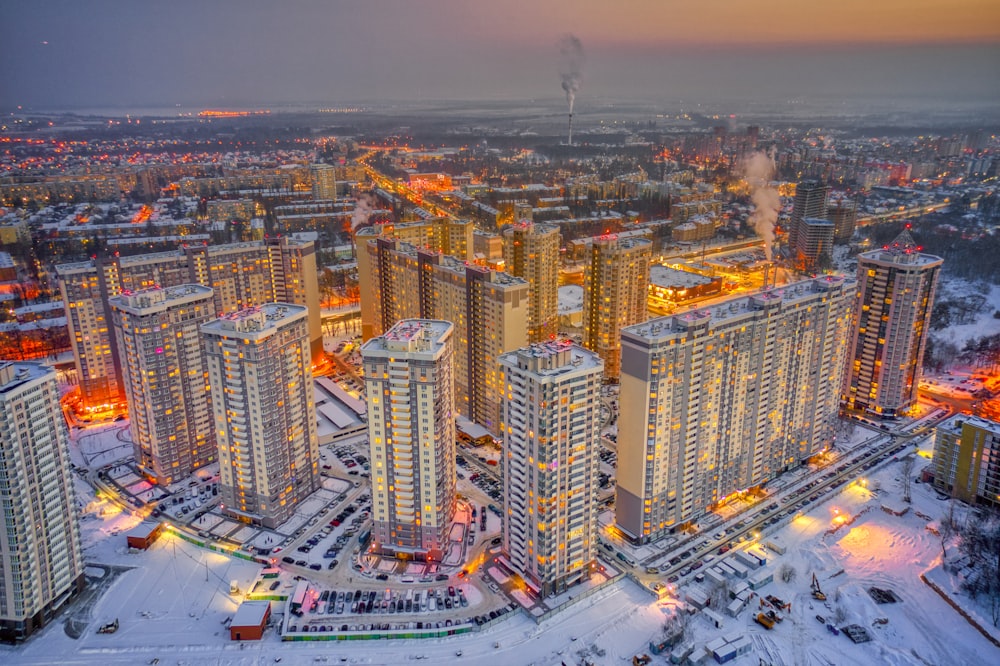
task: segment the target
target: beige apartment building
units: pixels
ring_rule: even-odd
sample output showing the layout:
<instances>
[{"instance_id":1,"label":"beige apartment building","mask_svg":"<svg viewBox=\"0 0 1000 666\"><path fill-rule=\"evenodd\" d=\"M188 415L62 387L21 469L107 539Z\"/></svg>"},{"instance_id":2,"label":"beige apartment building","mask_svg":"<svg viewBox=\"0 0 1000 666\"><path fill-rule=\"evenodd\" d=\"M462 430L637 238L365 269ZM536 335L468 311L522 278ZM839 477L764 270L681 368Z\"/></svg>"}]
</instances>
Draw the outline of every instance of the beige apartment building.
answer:
<instances>
[{"instance_id":1,"label":"beige apartment building","mask_svg":"<svg viewBox=\"0 0 1000 666\"><path fill-rule=\"evenodd\" d=\"M797 466L832 442L851 320L854 284L842 276L826 276L747 296L738 296L708 307L673 316L658 318L623 329L616 501L616 525L630 539L643 544L696 520L732 494L760 485Z\"/></svg>"},{"instance_id":2,"label":"beige apartment building","mask_svg":"<svg viewBox=\"0 0 1000 666\"><path fill-rule=\"evenodd\" d=\"M453 323L456 407L461 414L498 435L501 387L497 360L500 354L526 345L530 300L527 280L464 262L443 254L422 250L397 240L382 237L367 242L363 250L367 257L368 275L361 283L362 316L368 311L366 329L370 335L380 335L403 319L438 319Z\"/></svg>"},{"instance_id":3,"label":"beige apartment building","mask_svg":"<svg viewBox=\"0 0 1000 666\"><path fill-rule=\"evenodd\" d=\"M454 327L450 322L407 318L398 322L382 335L367 341L362 347L367 399L369 444L372 480L373 542L376 553L406 559L441 561L449 548L449 535L455 512L456 497L454 379L452 336Z\"/></svg>"},{"instance_id":4,"label":"beige apartment building","mask_svg":"<svg viewBox=\"0 0 1000 666\"><path fill-rule=\"evenodd\" d=\"M525 222L517 222L503 230L503 247L504 269L507 273L525 279L530 289L529 342L542 342L553 338L559 333L558 296L560 257L560 235L558 226Z\"/></svg>"},{"instance_id":5,"label":"beige apartment building","mask_svg":"<svg viewBox=\"0 0 1000 666\"><path fill-rule=\"evenodd\" d=\"M606 380L617 381L620 373L621 333L623 328L648 319L647 297L652 244L649 240L637 238L620 238L615 235L606 235L595 238L592 244L589 263L584 270L583 346L598 353L604 362L604 376Z\"/></svg>"},{"instance_id":6,"label":"beige apartment building","mask_svg":"<svg viewBox=\"0 0 1000 666\"><path fill-rule=\"evenodd\" d=\"M216 315L238 311L245 308L276 301L296 303L309 308L308 327L312 359L317 362L323 355L318 280L313 243L281 237L262 241L213 246L201 245L173 251L123 257L96 258L90 261L59 265L57 269L63 299L66 305L68 327L84 406L100 411L123 408L126 398L122 377L122 364L114 337L109 299L127 290L133 292L155 286L168 287L186 284L198 284L212 288Z\"/></svg>"},{"instance_id":7,"label":"beige apartment building","mask_svg":"<svg viewBox=\"0 0 1000 666\"><path fill-rule=\"evenodd\" d=\"M921 252L909 232L904 230L892 243L883 248L859 255L855 309L855 323L848 352L848 367L843 388L843 401L846 408L879 416L892 417L902 414L916 404L924 354L937 281L943 262L941 258Z\"/></svg>"},{"instance_id":8,"label":"beige apartment building","mask_svg":"<svg viewBox=\"0 0 1000 666\"><path fill-rule=\"evenodd\" d=\"M216 318L212 289L201 285L180 285L166 288L152 287L135 292L125 291L110 300L118 354L122 364L124 388L130 409L129 425L136 463L142 472L157 483L166 486L188 476L197 469L216 460L217 450L208 378L200 326Z\"/></svg>"},{"instance_id":9,"label":"beige apartment building","mask_svg":"<svg viewBox=\"0 0 1000 666\"><path fill-rule=\"evenodd\" d=\"M571 585L589 577L596 555L598 453L600 449L600 406L603 362L597 354L565 341L547 341L503 354L500 358L504 388L502 425L503 437L502 475L504 490L502 525L503 553L512 567L536 593L544 597L562 592Z\"/></svg>"},{"instance_id":10,"label":"beige apartment building","mask_svg":"<svg viewBox=\"0 0 1000 666\"><path fill-rule=\"evenodd\" d=\"M85 585L84 559L67 430L60 404L60 392L55 370L42 364L0 361L0 496L3 504L0 519L0 640L21 641L50 622L63 605L82 591Z\"/></svg>"},{"instance_id":11,"label":"beige apartment building","mask_svg":"<svg viewBox=\"0 0 1000 666\"><path fill-rule=\"evenodd\" d=\"M221 504L224 512L242 521L275 529L290 518L296 507L319 487L317 425L310 357L307 308L298 304L269 303L225 315L201 326L207 363L220 467Z\"/></svg>"}]
</instances>

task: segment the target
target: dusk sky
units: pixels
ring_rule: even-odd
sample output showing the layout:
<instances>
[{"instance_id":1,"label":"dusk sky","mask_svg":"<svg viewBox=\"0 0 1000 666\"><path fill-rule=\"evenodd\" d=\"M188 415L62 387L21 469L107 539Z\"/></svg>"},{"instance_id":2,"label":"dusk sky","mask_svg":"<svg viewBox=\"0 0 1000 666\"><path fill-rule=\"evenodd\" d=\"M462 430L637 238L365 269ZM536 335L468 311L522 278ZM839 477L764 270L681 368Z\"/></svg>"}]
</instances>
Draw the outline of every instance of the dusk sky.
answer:
<instances>
[{"instance_id":1,"label":"dusk sky","mask_svg":"<svg viewBox=\"0 0 1000 666\"><path fill-rule=\"evenodd\" d=\"M399 100L560 98L560 39L573 33L585 48L579 104L612 98L659 101L817 97L892 97L1000 101L1000 3L995 0L842 0L820 3L803 0L621 0L507 0L503 2L465 2L458 0L281 0L146 0L30 1L0 0L0 107L145 107Z\"/></svg>"}]
</instances>

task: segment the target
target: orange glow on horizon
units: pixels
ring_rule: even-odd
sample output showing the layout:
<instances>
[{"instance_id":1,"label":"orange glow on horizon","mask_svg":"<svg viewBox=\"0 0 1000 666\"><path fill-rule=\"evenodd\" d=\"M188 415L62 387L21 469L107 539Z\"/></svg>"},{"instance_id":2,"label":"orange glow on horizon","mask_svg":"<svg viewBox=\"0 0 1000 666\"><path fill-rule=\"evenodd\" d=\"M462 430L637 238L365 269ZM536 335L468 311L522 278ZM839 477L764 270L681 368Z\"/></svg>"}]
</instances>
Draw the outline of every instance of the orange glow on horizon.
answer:
<instances>
[{"instance_id":1,"label":"orange glow on horizon","mask_svg":"<svg viewBox=\"0 0 1000 666\"><path fill-rule=\"evenodd\" d=\"M837 3L803 3L796 0L767 0L757 3L739 3L726 0L706 0L700 3L642 3L643 21L635 21L636 12L623 12L616 4L583 0L575 5L574 33L587 45L644 50L650 48L704 46L716 47L751 46L768 47L796 45L809 46L966 44L1000 42L1000 4L992 0L954 0L948 3L889 0L873 3L862 0L843 0ZM490 14L491 31L518 20L522 39L535 42L550 25L565 25L564 7L533 4L527 11L533 19L526 22L518 11L506 5L507 17L483 10L479 14ZM664 33L663 25L671 26L669 33Z\"/></svg>"}]
</instances>

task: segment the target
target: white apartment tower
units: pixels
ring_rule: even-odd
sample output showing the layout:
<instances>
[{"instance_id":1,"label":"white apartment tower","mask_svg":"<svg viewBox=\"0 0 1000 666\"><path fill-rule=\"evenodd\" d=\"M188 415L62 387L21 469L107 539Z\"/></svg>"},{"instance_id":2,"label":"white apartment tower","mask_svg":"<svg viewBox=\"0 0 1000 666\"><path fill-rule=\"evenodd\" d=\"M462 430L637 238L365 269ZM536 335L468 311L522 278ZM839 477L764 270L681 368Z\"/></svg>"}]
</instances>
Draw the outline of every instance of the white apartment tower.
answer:
<instances>
[{"instance_id":1,"label":"white apartment tower","mask_svg":"<svg viewBox=\"0 0 1000 666\"><path fill-rule=\"evenodd\" d=\"M512 568L542 597L560 593L570 585L589 576L595 558L597 473L600 429L600 404L603 362L597 354L565 341L548 341L504 354L499 358L504 388L502 406L504 507L502 528L503 550Z\"/></svg>"},{"instance_id":2,"label":"white apartment tower","mask_svg":"<svg viewBox=\"0 0 1000 666\"><path fill-rule=\"evenodd\" d=\"M749 296L737 297L706 308L652 320L623 329L616 501L616 525L632 540L643 544L692 521L735 492L763 484L824 448L833 438L851 319L855 285L842 276L825 276Z\"/></svg>"},{"instance_id":3,"label":"white apartment tower","mask_svg":"<svg viewBox=\"0 0 1000 666\"><path fill-rule=\"evenodd\" d=\"M197 469L216 460L217 450L207 371L200 330L200 326L216 317L212 289L199 285L182 285L165 289L155 287L132 292L127 290L110 300L116 342L123 373L123 382L130 410L130 427L136 462L142 472L160 485L168 485L189 475Z\"/></svg>"},{"instance_id":4,"label":"white apartment tower","mask_svg":"<svg viewBox=\"0 0 1000 666\"><path fill-rule=\"evenodd\" d=\"M441 561L447 550L456 501L454 376L452 338L454 327L449 321L408 319L400 321L381 336L373 338L362 346L362 354L367 394L368 426L372 481L373 531L374 549L381 554L407 559Z\"/></svg>"},{"instance_id":5,"label":"white apartment tower","mask_svg":"<svg viewBox=\"0 0 1000 666\"><path fill-rule=\"evenodd\" d=\"M270 303L223 316L202 326L219 455L222 502L225 511L239 520L272 528L286 521L300 503L318 488L318 444L306 306L281 303Z\"/></svg>"},{"instance_id":6,"label":"white apartment tower","mask_svg":"<svg viewBox=\"0 0 1000 666\"><path fill-rule=\"evenodd\" d=\"M649 240L637 238L620 238L615 235L605 235L593 239L589 264L584 275L583 346L598 353L605 363L604 376L611 381L617 381L620 372L621 330L625 327L648 319L647 297L652 245Z\"/></svg>"},{"instance_id":7,"label":"white apartment tower","mask_svg":"<svg viewBox=\"0 0 1000 666\"><path fill-rule=\"evenodd\" d=\"M892 243L879 250L863 253L858 258L857 299L855 305L855 327L848 357L849 364L843 390L843 400L846 408L888 417L898 416L916 404L930 317L932 311L937 280L943 262L941 258L923 253L905 229Z\"/></svg>"},{"instance_id":8,"label":"white apartment tower","mask_svg":"<svg viewBox=\"0 0 1000 666\"><path fill-rule=\"evenodd\" d=\"M60 405L60 394L54 370L42 364L0 361L0 501L2 520L0 524L0 640L19 642L47 623L68 599L77 595L84 588L84 565L66 428Z\"/></svg>"}]
</instances>

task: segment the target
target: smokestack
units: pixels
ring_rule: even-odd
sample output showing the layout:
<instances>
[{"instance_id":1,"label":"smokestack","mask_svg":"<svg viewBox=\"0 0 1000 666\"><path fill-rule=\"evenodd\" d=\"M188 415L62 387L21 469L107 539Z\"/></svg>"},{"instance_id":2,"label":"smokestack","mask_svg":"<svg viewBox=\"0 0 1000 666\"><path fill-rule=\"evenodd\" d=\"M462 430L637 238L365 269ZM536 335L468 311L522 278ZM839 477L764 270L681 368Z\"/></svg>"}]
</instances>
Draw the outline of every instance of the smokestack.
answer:
<instances>
[{"instance_id":1,"label":"smokestack","mask_svg":"<svg viewBox=\"0 0 1000 666\"><path fill-rule=\"evenodd\" d=\"M569 129L568 144L572 146L572 119L576 94L579 89L581 80L581 70L584 56L582 44L578 38L572 35L568 35L560 42L560 49L562 61L560 74L562 88L565 93L568 105L569 119Z\"/></svg>"}]
</instances>

